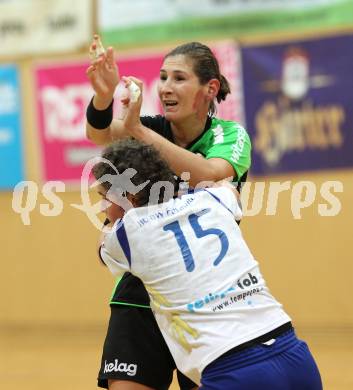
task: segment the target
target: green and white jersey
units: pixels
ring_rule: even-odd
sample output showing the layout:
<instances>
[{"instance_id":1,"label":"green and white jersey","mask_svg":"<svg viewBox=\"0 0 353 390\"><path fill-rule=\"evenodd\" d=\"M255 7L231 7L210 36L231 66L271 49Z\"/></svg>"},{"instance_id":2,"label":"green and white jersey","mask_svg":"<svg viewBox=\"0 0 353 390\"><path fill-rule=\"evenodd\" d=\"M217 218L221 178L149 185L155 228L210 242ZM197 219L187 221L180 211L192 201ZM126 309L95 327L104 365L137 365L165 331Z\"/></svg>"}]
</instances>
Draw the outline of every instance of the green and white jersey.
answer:
<instances>
[{"instance_id":1,"label":"green and white jersey","mask_svg":"<svg viewBox=\"0 0 353 390\"><path fill-rule=\"evenodd\" d=\"M215 158L222 158L229 162L233 167L237 175L236 181L240 183L242 177L246 174L250 167L251 163L251 142L247 132L238 122L224 120L214 117L208 117L202 134L189 144L185 148L194 153L201 153L206 159ZM165 138L174 143L174 138L171 129L170 123L162 116L159 115L155 116L149 116L141 117L141 121L143 125L153 130Z\"/></svg>"},{"instance_id":2,"label":"green and white jersey","mask_svg":"<svg viewBox=\"0 0 353 390\"><path fill-rule=\"evenodd\" d=\"M229 162L233 167L237 175L237 182L247 172L250 167L251 161L251 144L249 136L246 130L237 122L223 120L216 118L212 118L210 127L196 140L188 148L189 151L196 153L201 153L206 159L215 158L221 158Z\"/></svg>"}]
</instances>

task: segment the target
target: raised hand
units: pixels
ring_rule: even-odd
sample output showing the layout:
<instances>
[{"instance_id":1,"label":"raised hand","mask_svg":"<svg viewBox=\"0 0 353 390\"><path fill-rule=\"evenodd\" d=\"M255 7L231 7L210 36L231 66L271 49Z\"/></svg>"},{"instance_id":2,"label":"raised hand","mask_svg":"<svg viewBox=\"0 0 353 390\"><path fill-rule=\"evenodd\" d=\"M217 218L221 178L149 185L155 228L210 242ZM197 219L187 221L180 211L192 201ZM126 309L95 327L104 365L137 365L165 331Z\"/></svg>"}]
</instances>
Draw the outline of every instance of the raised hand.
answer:
<instances>
[{"instance_id":1,"label":"raised hand","mask_svg":"<svg viewBox=\"0 0 353 390\"><path fill-rule=\"evenodd\" d=\"M99 35L95 35L90 47L91 61L91 65L87 68L86 73L95 92L94 104L97 109L105 109L111 102L120 79L118 67L115 61L114 51L112 47L110 47L105 51L100 45Z\"/></svg>"}]
</instances>

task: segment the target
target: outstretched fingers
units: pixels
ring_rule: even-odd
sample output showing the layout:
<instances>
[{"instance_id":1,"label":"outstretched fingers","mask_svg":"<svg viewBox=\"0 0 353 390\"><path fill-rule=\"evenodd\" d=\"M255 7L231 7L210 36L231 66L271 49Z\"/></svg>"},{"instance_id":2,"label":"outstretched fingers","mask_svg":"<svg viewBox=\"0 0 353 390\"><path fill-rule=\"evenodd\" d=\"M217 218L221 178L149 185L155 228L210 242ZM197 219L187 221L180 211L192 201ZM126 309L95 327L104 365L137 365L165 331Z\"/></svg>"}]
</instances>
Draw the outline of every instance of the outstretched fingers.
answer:
<instances>
[{"instance_id":1,"label":"outstretched fingers","mask_svg":"<svg viewBox=\"0 0 353 390\"><path fill-rule=\"evenodd\" d=\"M109 67L114 67L116 66L116 62L114 50L112 47L108 47L108 48L105 55L106 61Z\"/></svg>"},{"instance_id":2,"label":"outstretched fingers","mask_svg":"<svg viewBox=\"0 0 353 390\"><path fill-rule=\"evenodd\" d=\"M86 74L88 77L92 77L94 72L95 72L96 68L96 66L94 65L90 65L86 70Z\"/></svg>"}]
</instances>

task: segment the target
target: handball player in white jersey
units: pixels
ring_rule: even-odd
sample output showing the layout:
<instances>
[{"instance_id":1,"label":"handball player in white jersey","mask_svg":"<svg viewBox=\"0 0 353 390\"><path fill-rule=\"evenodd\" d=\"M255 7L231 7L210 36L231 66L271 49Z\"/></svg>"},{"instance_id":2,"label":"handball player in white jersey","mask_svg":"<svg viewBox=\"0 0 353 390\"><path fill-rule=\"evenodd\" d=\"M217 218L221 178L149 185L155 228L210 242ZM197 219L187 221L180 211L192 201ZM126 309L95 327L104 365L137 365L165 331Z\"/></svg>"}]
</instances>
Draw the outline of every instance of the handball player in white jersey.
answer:
<instances>
[{"instance_id":1,"label":"handball player in white jersey","mask_svg":"<svg viewBox=\"0 0 353 390\"><path fill-rule=\"evenodd\" d=\"M132 139L111 144L102 153L104 160L94 167L93 174L100 183L99 192L105 202L107 217L113 224L111 231L105 234L99 250L100 257L115 275L128 271L142 280L150 296L153 310L159 327L179 370L203 389L280 390L322 390L320 374L306 343L296 337L290 318L281 305L270 293L260 272L258 263L253 257L243 238L237 222L242 216L234 187L230 184L211 188L200 188L178 196L176 178L155 148ZM137 193L131 193L125 186L126 180L114 180L122 177L127 169L134 169L135 174L129 182L130 186L141 188Z\"/></svg>"}]
</instances>

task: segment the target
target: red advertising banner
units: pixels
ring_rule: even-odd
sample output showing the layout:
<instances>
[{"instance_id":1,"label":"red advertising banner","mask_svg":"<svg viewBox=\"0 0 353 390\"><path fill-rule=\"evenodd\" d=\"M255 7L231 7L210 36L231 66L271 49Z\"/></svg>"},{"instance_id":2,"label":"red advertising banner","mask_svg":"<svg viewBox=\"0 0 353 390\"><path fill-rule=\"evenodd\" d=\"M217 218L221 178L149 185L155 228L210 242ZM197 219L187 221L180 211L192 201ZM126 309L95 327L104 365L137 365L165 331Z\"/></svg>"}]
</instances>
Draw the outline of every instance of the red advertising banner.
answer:
<instances>
[{"instance_id":1,"label":"red advertising banner","mask_svg":"<svg viewBox=\"0 0 353 390\"><path fill-rule=\"evenodd\" d=\"M87 80L86 73L88 62L75 62L38 64L35 70L37 97L38 123L42 158L43 181L56 180L69 182L80 180L82 169L87 160L99 154L99 149L85 138L85 110L93 94L93 90ZM144 81L143 102L141 113L151 115L160 113L160 106L157 91L157 85L159 78L159 72L165 53L151 53L147 54L137 54L126 57L119 55L118 59L120 75L132 75ZM222 72L231 84L232 94L219 106L217 115L225 119L230 119L242 121L242 104L239 73L239 50L233 42L221 42L212 47L219 60Z\"/></svg>"}]
</instances>

